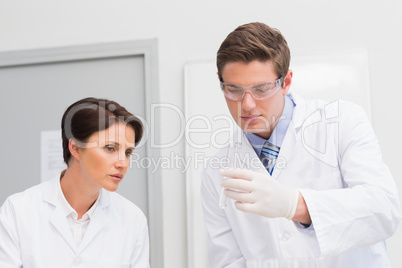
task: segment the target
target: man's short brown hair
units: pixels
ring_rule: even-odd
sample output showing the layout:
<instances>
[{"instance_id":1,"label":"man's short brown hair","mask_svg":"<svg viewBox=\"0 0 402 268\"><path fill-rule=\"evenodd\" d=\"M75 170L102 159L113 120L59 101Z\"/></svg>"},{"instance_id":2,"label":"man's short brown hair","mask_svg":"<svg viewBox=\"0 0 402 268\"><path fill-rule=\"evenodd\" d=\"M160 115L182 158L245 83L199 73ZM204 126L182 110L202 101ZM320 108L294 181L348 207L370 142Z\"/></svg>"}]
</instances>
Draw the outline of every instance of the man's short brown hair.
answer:
<instances>
[{"instance_id":1,"label":"man's short brown hair","mask_svg":"<svg viewBox=\"0 0 402 268\"><path fill-rule=\"evenodd\" d=\"M287 43L285 39L279 30L270 27L262 23L256 22L239 26L232 32L228 35L221 45L217 53L217 66L219 78L222 82L222 72L225 65L232 62L240 62L249 63L255 60L265 62L269 60L273 62L274 69L279 77L285 77L288 71L290 60L290 52Z\"/></svg>"}]
</instances>

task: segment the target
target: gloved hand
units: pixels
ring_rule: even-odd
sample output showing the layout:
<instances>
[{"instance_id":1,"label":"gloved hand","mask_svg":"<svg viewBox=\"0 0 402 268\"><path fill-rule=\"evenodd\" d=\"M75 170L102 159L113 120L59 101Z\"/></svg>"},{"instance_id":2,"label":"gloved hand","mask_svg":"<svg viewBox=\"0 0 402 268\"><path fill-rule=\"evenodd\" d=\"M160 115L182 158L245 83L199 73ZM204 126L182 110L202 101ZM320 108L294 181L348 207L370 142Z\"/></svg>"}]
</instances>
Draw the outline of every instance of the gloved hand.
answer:
<instances>
[{"instance_id":1,"label":"gloved hand","mask_svg":"<svg viewBox=\"0 0 402 268\"><path fill-rule=\"evenodd\" d=\"M223 169L219 171L221 175L229 178L221 181L221 186L226 189L224 194L228 197L237 201L235 204L236 208L242 211L252 213L271 218L280 217L284 217L291 220L295 214L298 202L299 190L290 188L281 184L267 175L249 170L245 169Z\"/></svg>"}]
</instances>

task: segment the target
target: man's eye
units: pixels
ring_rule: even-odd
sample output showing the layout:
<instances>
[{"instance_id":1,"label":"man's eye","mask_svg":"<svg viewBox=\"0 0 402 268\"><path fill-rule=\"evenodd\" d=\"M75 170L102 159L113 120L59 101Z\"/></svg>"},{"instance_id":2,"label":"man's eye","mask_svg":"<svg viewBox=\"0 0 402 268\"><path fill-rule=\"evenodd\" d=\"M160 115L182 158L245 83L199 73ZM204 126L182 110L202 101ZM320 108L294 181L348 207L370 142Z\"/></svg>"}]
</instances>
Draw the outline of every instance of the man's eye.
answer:
<instances>
[{"instance_id":1,"label":"man's eye","mask_svg":"<svg viewBox=\"0 0 402 268\"><path fill-rule=\"evenodd\" d=\"M253 90L256 92L261 93L265 93L271 89L268 88L257 88Z\"/></svg>"},{"instance_id":2,"label":"man's eye","mask_svg":"<svg viewBox=\"0 0 402 268\"><path fill-rule=\"evenodd\" d=\"M242 92L242 90L238 88L229 87L228 86L227 91L232 94L237 94Z\"/></svg>"}]
</instances>

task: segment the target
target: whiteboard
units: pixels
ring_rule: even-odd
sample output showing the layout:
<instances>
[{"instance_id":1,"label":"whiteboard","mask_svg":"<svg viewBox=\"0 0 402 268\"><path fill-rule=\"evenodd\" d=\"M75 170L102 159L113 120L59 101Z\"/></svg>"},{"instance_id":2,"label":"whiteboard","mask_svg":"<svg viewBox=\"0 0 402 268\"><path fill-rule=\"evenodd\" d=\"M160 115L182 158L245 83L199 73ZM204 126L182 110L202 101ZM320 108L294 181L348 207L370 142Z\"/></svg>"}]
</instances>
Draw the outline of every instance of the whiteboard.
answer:
<instances>
[{"instance_id":1,"label":"whiteboard","mask_svg":"<svg viewBox=\"0 0 402 268\"><path fill-rule=\"evenodd\" d=\"M231 118L223 95L221 91L214 61L204 61L200 62L191 62L185 65L185 116L188 127L194 130L190 135L186 130L186 159L194 159L193 164L186 171L187 224L188 268L203 268L208 267L207 261L206 242L206 231L204 226L200 198L200 193L201 181L200 176L203 166L195 163L201 162L214 155L219 146L223 146L228 141L229 135L225 132L215 135L219 129L227 128L227 120L219 120L220 116L227 118ZM205 132L195 132L195 128L204 129Z\"/></svg>"},{"instance_id":2,"label":"whiteboard","mask_svg":"<svg viewBox=\"0 0 402 268\"><path fill-rule=\"evenodd\" d=\"M293 71L293 77L291 90L306 99L313 99L320 98L329 101L333 101L339 99L347 100L359 105L365 110L371 120L371 98L369 78L369 74L368 53L366 49L355 49L351 50L345 50L336 52L318 53L313 55L299 56L292 57L290 67Z\"/></svg>"},{"instance_id":3,"label":"whiteboard","mask_svg":"<svg viewBox=\"0 0 402 268\"><path fill-rule=\"evenodd\" d=\"M187 125L186 132L186 159L194 160L186 171L187 224L188 262L188 268L208 268L206 234L201 207L200 192L201 181L200 174L203 168L201 162L214 155L217 149L227 143L229 138L228 128L231 123L226 118L231 117L219 85L215 60L189 62L185 66L185 86L184 90L185 102L185 114ZM354 50L336 51L311 55L293 56L290 69L294 72L291 90L306 99L320 98L329 101L340 99L348 100L362 106L371 119L371 110L369 80L368 53L364 48ZM191 133L187 129L191 128Z\"/></svg>"}]
</instances>

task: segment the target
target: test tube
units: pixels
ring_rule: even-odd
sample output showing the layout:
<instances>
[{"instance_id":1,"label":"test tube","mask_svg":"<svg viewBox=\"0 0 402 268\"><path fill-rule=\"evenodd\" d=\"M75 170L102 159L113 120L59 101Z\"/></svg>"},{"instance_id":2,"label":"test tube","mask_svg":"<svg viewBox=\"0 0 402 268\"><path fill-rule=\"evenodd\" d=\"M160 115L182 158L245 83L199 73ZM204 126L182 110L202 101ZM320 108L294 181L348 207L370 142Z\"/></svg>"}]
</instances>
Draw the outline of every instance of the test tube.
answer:
<instances>
[{"instance_id":1,"label":"test tube","mask_svg":"<svg viewBox=\"0 0 402 268\"><path fill-rule=\"evenodd\" d=\"M227 207L227 199L228 199L226 195L224 195L225 188L222 187L220 197L219 203L219 207L223 209ZM226 179L226 177L223 177L223 179Z\"/></svg>"},{"instance_id":2,"label":"test tube","mask_svg":"<svg viewBox=\"0 0 402 268\"><path fill-rule=\"evenodd\" d=\"M227 156L229 160L227 164L226 168L237 168L236 161L238 157L236 157L237 152L240 145L238 142L236 142L229 145L228 150ZM227 205L228 199L226 195L224 195L225 188L222 187L221 190L219 202L219 207L223 209L227 207ZM228 178L229 177L222 177L222 180L224 180Z\"/></svg>"}]
</instances>

